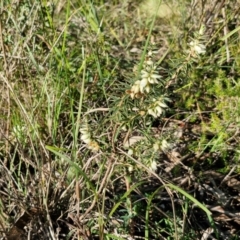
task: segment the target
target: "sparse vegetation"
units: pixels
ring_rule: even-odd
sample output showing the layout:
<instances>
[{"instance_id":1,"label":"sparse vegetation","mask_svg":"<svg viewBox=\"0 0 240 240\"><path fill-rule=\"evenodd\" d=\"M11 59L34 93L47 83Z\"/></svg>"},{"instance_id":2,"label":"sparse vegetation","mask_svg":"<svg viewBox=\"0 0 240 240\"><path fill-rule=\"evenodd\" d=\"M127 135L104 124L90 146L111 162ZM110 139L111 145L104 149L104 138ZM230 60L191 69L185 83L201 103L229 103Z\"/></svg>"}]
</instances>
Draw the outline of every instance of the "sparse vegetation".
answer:
<instances>
[{"instance_id":1,"label":"sparse vegetation","mask_svg":"<svg viewBox=\"0 0 240 240\"><path fill-rule=\"evenodd\" d=\"M129 0L121 1L61 0L55 1L25 0L19 1L5 0L0 2L0 67L1 95L0 122L1 126L0 143L0 239L12 240L17 239L85 239L165 239L169 240L208 239L239 239L240 214L239 209L240 179L239 175L240 139L240 16L240 2L228 1L141 1Z\"/></svg>"}]
</instances>

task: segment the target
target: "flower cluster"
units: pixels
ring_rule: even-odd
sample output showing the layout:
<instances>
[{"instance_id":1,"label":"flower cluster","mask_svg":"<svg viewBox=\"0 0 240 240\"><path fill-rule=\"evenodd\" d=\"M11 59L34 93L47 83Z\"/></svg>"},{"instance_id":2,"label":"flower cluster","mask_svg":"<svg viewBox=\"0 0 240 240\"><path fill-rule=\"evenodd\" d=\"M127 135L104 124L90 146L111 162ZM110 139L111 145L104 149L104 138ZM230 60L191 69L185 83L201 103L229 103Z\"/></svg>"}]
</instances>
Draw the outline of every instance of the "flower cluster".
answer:
<instances>
[{"instance_id":1,"label":"flower cluster","mask_svg":"<svg viewBox=\"0 0 240 240\"><path fill-rule=\"evenodd\" d=\"M200 55L204 55L206 52L206 47L204 44L205 35L204 37L205 27L203 26L202 25L198 33L195 34L195 38L189 43L190 47L190 52L193 57L199 56Z\"/></svg>"},{"instance_id":2,"label":"flower cluster","mask_svg":"<svg viewBox=\"0 0 240 240\"><path fill-rule=\"evenodd\" d=\"M169 102L169 99L161 97L161 99L160 97L157 101L157 99L153 99L153 103L150 106L148 110L148 114L153 116L155 118L160 117L168 106L166 105L165 101L168 100Z\"/></svg>"},{"instance_id":3,"label":"flower cluster","mask_svg":"<svg viewBox=\"0 0 240 240\"><path fill-rule=\"evenodd\" d=\"M91 138L91 136L88 126L88 124L83 124L81 128L80 129L80 133L82 134L81 136L81 140L86 144L89 149L93 151L97 151L99 150L99 146L97 142Z\"/></svg>"},{"instance_id":4,"label":"flower cluster","mask_svg":"<svg viewBox=\"0 0 240 240\"><path fill-rule=\"evenodd\" d=\"M145 92L148 93L150 92L150 86L158 83L158 79L162 78L161 77L157 72L157 67L153 61L152 60L153 51L149 51L147 55L147 59L145 60L143 64L143 68L141 71L141 80L137 80L133 85L130 92L130 95L132 99L136 98L140 98Z\"/></svg>"},{"instance_id":5,"label":"flower cluster","mask_svg":"<svg viewBox=\"0 0 240 240\"><path fill-rule=\"evenodd\" d=\"M153 147L154 152L163 151L161 152L167 153L172 147L173 149L173 144L172 144L168 142L164 139L160 142L155 142L153 146Z\"/></svg>"},{"instance_id":6,"label":"flower cluster","mask_svg":"<svg viewBox=\"0 0 240 240\"><path fill-rule=\"evenodd\" d=\"M191 51L192 55L196 56L195 55L205 54L206 52L206 46L199 41L199 40L196 39L190 42L190 44Z\"/></svg>"}]
</instances>

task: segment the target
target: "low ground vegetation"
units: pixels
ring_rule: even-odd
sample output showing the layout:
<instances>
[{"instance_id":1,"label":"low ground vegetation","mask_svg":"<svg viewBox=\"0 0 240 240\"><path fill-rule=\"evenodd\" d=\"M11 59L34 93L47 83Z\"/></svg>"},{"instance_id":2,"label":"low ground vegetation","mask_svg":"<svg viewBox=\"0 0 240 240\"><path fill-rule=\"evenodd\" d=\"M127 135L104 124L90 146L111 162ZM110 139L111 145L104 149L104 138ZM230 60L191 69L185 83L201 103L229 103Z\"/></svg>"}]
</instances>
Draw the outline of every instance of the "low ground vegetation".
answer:
<instances>
[{"instance_id":1,"label":"low ground vegetation","mask_svg":"<svg viewBox=\"0 0 240 240\"><path fill-rule=\"evenodd\" d=\"M1 83L0 136L0 239L54 239L168 239L202 239L239 239L240 210L240 162L240 57L240 1L139 1L129 0L97 1L83 0L49 1L27 0L17 1L7 0L0 3L0 79Z\"/></svg>"}]
</instances>

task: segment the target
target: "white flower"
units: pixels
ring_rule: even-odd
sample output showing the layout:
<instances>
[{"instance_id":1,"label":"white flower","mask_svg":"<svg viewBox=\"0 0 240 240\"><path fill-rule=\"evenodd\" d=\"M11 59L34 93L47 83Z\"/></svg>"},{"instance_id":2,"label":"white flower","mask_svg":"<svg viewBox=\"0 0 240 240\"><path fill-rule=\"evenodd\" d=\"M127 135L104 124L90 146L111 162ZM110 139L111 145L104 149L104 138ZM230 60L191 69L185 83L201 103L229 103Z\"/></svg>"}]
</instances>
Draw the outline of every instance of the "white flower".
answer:
<instances>
[{"instance_id":1,"label":"white flower","mask_svg":"<svg viewBox=\"0 0 240 240\"><path fill-rule=\"evenodd\" d=\"M88 134L89 132L88 128L80 128L80 132L84 135Z\"/></svg>"},{"instance_id":2,"label":"white flower","mask_svg":"<svg viewBox=\"0 0 240 240\"><path fill-rule=\"evenodd\" d=\"M154 116L152 117L157 118L158 116L154 110L155 109L148 109L148 114Z\"/></svg>"},{"instance_id":3,"label":"white flower","mask_svg":"<svg viewBox=\"0 0 240 240\"><path fill-rule=\"evenodd\" d=\"M160 147L163 152L167 152L170 148L171 150L172 145L169 143L164 139L162 142Z\"/></svg>"},{"instance_id":4,"label":"white flower","mask_svg":"<svg viewBox=\"0 0 240 240\"><path fill-rule=\"evenodd\" d=\"M152 105L148 110L148 114L153 116L155 118L159 117L160 116L161 116L164 111L164 107L165 108L169 107L164 103L162 98L161 97L158 101L155 99L153 99L154 103Z\"/></svg>"},{"instance_id":5,"label":"white flower","mask_svg":"<svg viewBox=\"0 0 240 240\"><path fill-rule=\"evenodd\" d=\"M134 152L133 149L129 148L128 153L129 156L133 155Z\"/></svg>"},{"instance_id":6,"label":"white flower","mask_svg":"<svg viewBox=\"0 0 240 240\"><path fill-rule=\"evenodd\" d=\"M150 91L150 86L148 84L145 88L145 90L148 94Z\"/></svg>"},{"instance_id":7,"label":"white flower","mask_svg":"<svg viewBox=\"0 0 240 240\"><path fill-rule=\"evenodd\" d=\"M157 79L161 78L161 76L157 74L154 74L154 73L150 75L149 80L148 78L149 83L153 84L157 84L158 83Z\"/></svg>"},{"instance_id":8,"label":"white flower","mask_svg":"<svg viewBox=\"0 0 240 240\"><path fill-rule=\"evenodd\" d=\"M132 88L132 91L136 93L138 93L140 90L140 81L139 80L135 82Z\"/></svg>"},{"instance_id":9,"label":"white flower","mask_svg":"<svg viewBox=\"0 0 240 240\"><path fill-rule=\"evenodd\" d=\"M164 102L158 101L158 105L163 108L167 108L168 107Z\"/></svg>"},{"instance_id":10,"label":"white flower","mask_svg":"<svg viewBox=\"0 0 240 240\"><path fill-rule=\"evenodd\" d=\"M158 106L155 108L155 110L159 116L163 113L162 107Z\"/></svg>"},{"instance_id":11,"label":"white flower","mask_svg":"<svg viewBox=\"0 0 240 240\"><path fill-rule=\"evenodd\" d=\"M123 131L127 131L127 125L122 125L121 130Z\"/></svg>"},{"instance_id":12,"label":"white flower","mask_svg":"<svg viewBox=\"0 0 240 240\"><path fill-rule=\"evenodd\" d=\"M83 142L87 144L91 142L91 138L89 130L87 125L85 124L84 123L80 129L81 134L82 134L80 138Z\"/></svg>"},{"instance_id":13,"label":"white flower","mask_svg":"<svg viewBox=\"0 0 240 240\"><path fill-rule=\"evenodd\" d=\"M155 172L157 169L157 163L154 159L151 164L150 169Z\"/></svg>"},{"instance_id":14,"label":"white flower","mask_svg":"<svg viewBox=\"0 0 240 240\"><path fill-rule=\"evenodd\" d=\"M148 78L149 76L149 72L145 71L146 70L141 70L141 74L142 80L144 78Z\"/></svg>"},{"instance_id":15,"label":"white flower","mask_svg":"<svg viewBox=\"0 0 240 240\"><path fill-rule=\"evenodd\" d=\"M132 99L137 95L140 93L140 81L139 80L135 82L131 89L130 94L130 95Z\"/></svg>"},{"instance_id":16,"label":"white flower","mask_svg":"<svg viewBox=\"0 0 240 240\"><path fill-rule=\"evenodd\" d=\"M158 106L152 109L149 109L148 112L149 115L151 115L155 118L159 117L159 115L160 117L163 112L162 108Z\"/></svg>"},{"instance_id":17,"label":"white flower","mask_svg":"<svg viewBox=\"0 0 240 240\"><path fill-rule=\"evenodd\" d=\"M206 52L206 46L202 44L197 40L192 41L190 42L191 50L193 53L200 54L205 54Z\"/></svg>"},{"instance_id":18,"label":"white flower","mask_svg":"<svg viewBox=\"0 0 240 240\"><path fill-rule=\"evenodd\" d=\"M142 76L141 74L142 81L144 80L151 84L156 84L158 83L157 79L161 78L161 76L155 73L154 72L156 71L151 71L149 72L145 70L142 70L141 72Z\"/></svg>"},{"instance_id":19,"label":"white flower","mask_svg":"<svg viewBox=\"0 0 240 240\"><path fill-rule=\"evenodd\" d=\"M88 127L87 123L86 123L82 125L80 129L81 136L80 139L87 145L88 149L89 149L93 151L98 151L100 147L99 147L98 143L91 138L91 134Z\"/></svg>"},{"instance_id":20,"label":"white flower","mask_svg":"<svg viewBox=\"0 0 240 240\"><path fill-rule=\"evenodd\" d=\"M153 53L154 52L150 50L149 52L148 50L148 56L151 57L152 57Z\"/></svg>"},{"instance_id":21,"label":"white flower","mask_svg":"<svg viewBox=\"0 0 240 240\"><path fill-rule=\"evenodd\" d=\"M143 65L143 69L141 71L141 80L136 81L132 87L130 93L130 95L132 99L141 97L145 92L148 93L150 92L150 85L157 84L158 84L158 79L162 78L161 77L158 73L157 75L157 67L152 60L152 57L151 57L153 53L154 52L150 51L148 53L148 58L144 61Z\"/></svg>"},{"instance_id":22,"label":"white flower","mask_svg":"<svg viewBox=\"0 0 240 240\"><path fill-rule=\"evenodd\" d=\"M82 124L81 129L80 127L80 132L83 134L89 131L88 129L88 125L86 124Z\"/></svg>"},{"instance_id":23,"label":"white flower","mask_svg":"<svg viewBox=\"0 0 240 240\"><path fill-rule=\"evenodd\" d=\"M85 143L87 144L91 142L91 140L90 133L85 133L87 134L83 134L81 137L81 140Z\"/></svg>"},{"instance_id":24,"label":"white flower","mask_svg":"<svg viewBox=\"0 0 240 240\"><path fill-rule=\"evenodd\" d=\"M152 64L154 64L152 60L147 60L146 63L147 65L152 66L154 65Z\"/></svg>"},{"instance_id":25,"label":"white flower","mask_svg":"<svg viewBox=\"0 0 240 240\"><path fill-rule=\"evenodd\" d=\"M147 78L143 78L140 82L140 92L143 93L144 93L145 88L148 84Z\"/></svg>"},{"instance_id":26,"label":"white flower","mask_svg":"<svg viewBox=\"0 0 240 240\"><path fill-rule=\"evenodd\" d=\"M130 173L133 172L133 166L131 164L128 168L128 170Z\"/></svg>"}]
</instances>

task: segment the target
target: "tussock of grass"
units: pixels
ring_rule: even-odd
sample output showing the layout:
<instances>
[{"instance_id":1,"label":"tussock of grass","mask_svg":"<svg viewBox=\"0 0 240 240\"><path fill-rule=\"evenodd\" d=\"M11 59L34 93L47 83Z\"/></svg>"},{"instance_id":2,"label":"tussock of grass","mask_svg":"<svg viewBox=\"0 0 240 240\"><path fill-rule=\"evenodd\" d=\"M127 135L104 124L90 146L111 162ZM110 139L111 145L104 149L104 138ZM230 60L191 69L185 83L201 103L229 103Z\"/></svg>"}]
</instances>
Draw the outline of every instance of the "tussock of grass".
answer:
<instances>
[{"instance_id":1,"label":"tussock of grass","mask_svg":"<svg viewBox=\"0 0 240 240\"><path fill-rule=\"evenodd\" d=\"M48 1L24 0L19 2L7 1L0 3L1 14L0 27L0 72L1 90L0 127L0 239L208 239L237 239L239 220L238 206L239 184L239 120L240 112L239 89L239 45L239 4L214 1L182 1L174 2L154 1L90 1L86 0Z\"/></svg>"}]
</instances>

